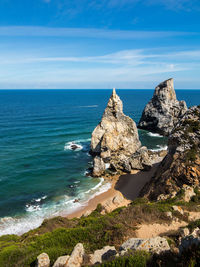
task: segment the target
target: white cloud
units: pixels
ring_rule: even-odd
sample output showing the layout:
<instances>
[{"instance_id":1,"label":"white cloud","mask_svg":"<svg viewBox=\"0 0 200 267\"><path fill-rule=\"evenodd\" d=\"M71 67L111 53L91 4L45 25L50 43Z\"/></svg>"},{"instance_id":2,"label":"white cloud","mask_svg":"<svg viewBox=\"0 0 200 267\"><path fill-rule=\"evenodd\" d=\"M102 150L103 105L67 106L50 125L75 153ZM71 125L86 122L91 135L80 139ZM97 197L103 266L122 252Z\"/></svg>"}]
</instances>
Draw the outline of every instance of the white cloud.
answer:
<instances>
[{"instance_id":1,"label":"white cloud","mask_svg":"<svg viewBox=\"0 0 200 267\"><path fill-rule=\"evenodd\" d=\"M172 31L138 31L116 30L99 29L91 28L54 28L48 27L26 26L0 26L0 36L30 36L35 37L33 36L48 37L50 36L55 37L69 37L88 38L92 38L115 39L142 39L159 38L179 36L195 35L199 33L186 32Z\"/></svg>"}]
</instances>

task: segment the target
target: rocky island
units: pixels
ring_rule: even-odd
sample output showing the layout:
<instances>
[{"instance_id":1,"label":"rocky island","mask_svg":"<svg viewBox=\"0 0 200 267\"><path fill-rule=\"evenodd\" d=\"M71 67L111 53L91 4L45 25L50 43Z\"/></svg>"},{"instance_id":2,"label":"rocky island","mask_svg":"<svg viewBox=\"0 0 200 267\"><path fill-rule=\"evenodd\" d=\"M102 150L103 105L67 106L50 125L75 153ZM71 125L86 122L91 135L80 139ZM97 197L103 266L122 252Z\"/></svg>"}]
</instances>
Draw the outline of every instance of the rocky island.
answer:
<instances>
[{"instance_id":1,"label":"rocky island","mask_svg":"<svg viewBox=\"0 0 200 267\"><path fill-rule=\"evenodd\" d=\"M168 136L177 123L179 118L187 111L187 107L185 101L177 101L176 94L174 88L174 83L172 78L159 84L155 89L152 99L148 103L144 109L140 120L138 126L138 128L146 130Z\"/></svg>"}]
</instances>

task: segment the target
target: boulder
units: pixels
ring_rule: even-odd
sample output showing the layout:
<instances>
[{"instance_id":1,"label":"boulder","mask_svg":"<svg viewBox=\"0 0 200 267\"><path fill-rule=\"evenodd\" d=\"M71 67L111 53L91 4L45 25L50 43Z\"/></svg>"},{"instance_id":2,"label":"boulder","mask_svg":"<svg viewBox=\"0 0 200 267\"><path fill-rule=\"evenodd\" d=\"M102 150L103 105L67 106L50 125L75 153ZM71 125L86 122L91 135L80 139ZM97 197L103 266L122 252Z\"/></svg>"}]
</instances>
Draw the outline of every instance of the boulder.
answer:
<instances>
[{"instance_id":1,"label":"boulder","mask_svg":"<svg viewBox=\"0 0 200 267\"><path fill-rule=\"evenodd\" d=\"M69 259L71 257L67 255L68 256L62 256L57 259L53 266L54 267L66 267Z\"/></svg>"},{"instance_id":2,"label":"boulder","mask_svg":"<svg viewBox=\"0 0 200 267\"><path fill-rule=\"evenodd\" d=\"M36 265L36 267L50 267L50 260L48 254L44 253L40 254L37 258Z\"/></svg>"},{"instance_id":3,"label":"boulder","mask_svg":"<svg viewBox=\"0 0 200 267\"><path fill-rule=\"evenodd\" d=\"M83 245L82 243L78 243L74 248L74 249L65 267L81 267L82 264L84 259L84 254L85 254Z\"/></svg>"},{"instance_id":4,"label":"boulder","mask_svg":"<svg viewBox=\"0 0 200 267\"><path fill-rule=\"evenodd\" d=\"M109 100L101 121L94 130L92 134L91 143L91 148L90 152L93 156L97 156L101 158L104 163L109 163L117 168L121 165L121 169L124 169L130 172L130 168L125 162L121 163L120 156L123 156L125 159L135 153L141 145L138 135L138 131L135 122L128 116L124 115L123 110L123 105L121 100L116 93L115 89L113 89L113 92ZM96 176L100 173L95 169L99 170L99 165L102 166L101 170L103 171L103 163L98 160L94 158L94 162L93 175Z\"/></svg>"},{"instance_id":5,"label":"boulder","mask_svg":"<svg viewBox=\"0 0 200 267\"><path fill-rule=\"evenodd\" d=\"M96 250L94 253L89 255L90 257L90 262L92 265L97 264L103 263L102 262L110 259L111 258L115 257L117 253L117 252L114 246L105 246L105 247L99 250Z\"/></svg>"},{"instance_id":6,"label":"boulder","mask_svg":"<svg viewBox=\"0 0 200 267\"><path fill-rule=\"evenodd\" d=\"M158 236L156 237L155 237L147 239L135 238L131 238L121 245L120 250L120 254L123 255L130 249L131 250L144 250L149 252L153 252L158 254L164 251L169 251L170 249L169 245L166 239Z\"/></svg>"},{"instance_id":7,"label":"boulder","mask_svg":"<svg viewBox=\"0 0 200 267\"><path fill-rule=\"evenodd\" d=\"M138 126L138 128L168 136L171 132L174 127L177 123L179 118L187 111L187 107L185 101L177 101L176 94L174 88L173 79L171 78L161 83L156 87L152 98L149 102L144 109L140 120Z\"/></svg>"}]
</instances>

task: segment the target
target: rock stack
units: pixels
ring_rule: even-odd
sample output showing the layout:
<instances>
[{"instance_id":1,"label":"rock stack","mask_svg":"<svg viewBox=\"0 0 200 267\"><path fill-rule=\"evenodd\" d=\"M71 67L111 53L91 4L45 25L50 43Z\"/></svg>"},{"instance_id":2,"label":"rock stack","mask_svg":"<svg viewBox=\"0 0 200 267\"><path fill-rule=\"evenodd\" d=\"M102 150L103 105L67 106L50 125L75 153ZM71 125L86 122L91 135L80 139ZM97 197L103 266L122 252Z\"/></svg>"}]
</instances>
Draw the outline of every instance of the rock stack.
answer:
<instances>
[{"instance_id":1,"label":"rock stack","mask_svg":"<svg viewBox=\"0 0 200 267\"><path fill-rule=\"evenodd\" d=\"M177 123L179 118L187 111L187 107L185 101L178 101L176 97L176 92L175 94L173 79L171 78L159 84L155 89L153 97L145 107L138 125L138 128L146 130L168 136L171 132L174 127Z\"/></svg>"},{"instance_id":2,"label":"rock stack","mask_svg":"<svg viewBox=\"0 0 200 267\"><path fill-rule=\"evenodd\" d=\"M138 150L141 146L138 135L138 131L135 122L128 116L124 115L123 110L123 106L122 102L116 92L114 88L103 115L102 120L94 130L92 134L91 145L91 153L94 157L93 176L101 176L104 172L106 168L111 167L116 169L121 168L121 169L126 168L126 160Z\"/></svg>"}]
</instances>

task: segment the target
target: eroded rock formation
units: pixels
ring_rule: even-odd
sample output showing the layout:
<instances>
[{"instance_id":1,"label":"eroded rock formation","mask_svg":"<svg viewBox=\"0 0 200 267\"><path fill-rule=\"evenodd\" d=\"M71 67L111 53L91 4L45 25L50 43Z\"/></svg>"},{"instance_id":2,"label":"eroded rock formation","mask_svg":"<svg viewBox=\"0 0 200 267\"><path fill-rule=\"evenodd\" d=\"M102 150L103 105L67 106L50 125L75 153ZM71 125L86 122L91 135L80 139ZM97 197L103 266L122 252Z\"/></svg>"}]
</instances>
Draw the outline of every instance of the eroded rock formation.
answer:
<instances>
[{"instance_id":1,"label":"eroded rock formation","mask_svg":"<svg viewBox=\"0 0 200 267\"><path fill-rule=\"evenodd\" d=\"M95 129L92 134L91 145L91 155L95 156L94 161L93 176L100 176L104 171L107 165L117 169L121 168L123 169L126 164L127 159L137 151L141 146L138 135L138 131L135 122L128 116L124 115L123 110L123 106L122 102L116 92L114 88L112 94L109 100L101 121Z\"/></svg>"},{"instance_id":2,"label":"eroded rock formation","mask_svg":"<svg viewBox=\"0 0 200 267\"><path fill-rule=\"evenodd\" d=\"M168 79L158 85L155 89L154 94L152 98L146 106L143 111L142 116L139 122L138 127L139 128L153 132L168 136L171 132L174 127L177 123L179 118L187 111L187 107L185 101L178 101L176 97L176 92L175 94L173 79Z\"/></svg>"},{"instance_id":3,"label":"eroded rock formation","mask_svg":"<svg viewBox=\"0 0 200 267\"><path fill-rule=\"evenodd\" d=\"M168 152L166 156L163 160L159 165L155 174L155 175L147 185L143 189L140 196L146 196L152 199L157 200L170 198L176 196L178 192L184 191L188 194L187 190L200 186L200 106L195 106L187 110L187 111L183 117L179 119L179 121L169 137L168 144Z\"/></svg>"}]
</instances>

